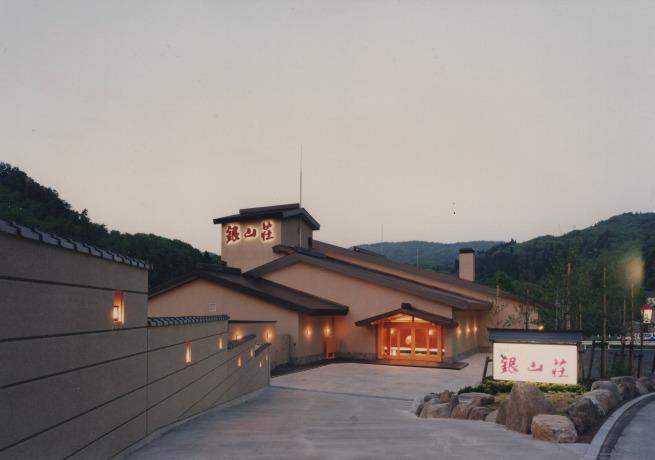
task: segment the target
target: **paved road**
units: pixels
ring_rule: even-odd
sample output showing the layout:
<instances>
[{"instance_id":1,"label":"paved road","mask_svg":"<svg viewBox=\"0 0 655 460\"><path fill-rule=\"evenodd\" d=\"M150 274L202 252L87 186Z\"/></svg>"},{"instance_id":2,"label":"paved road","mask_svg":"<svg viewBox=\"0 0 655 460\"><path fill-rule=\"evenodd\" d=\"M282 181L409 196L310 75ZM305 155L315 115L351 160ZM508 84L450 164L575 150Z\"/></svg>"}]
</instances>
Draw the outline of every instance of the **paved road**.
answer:
<instances>
[{"instance_id":1,"label":"paved road","mask_svg":"<svg viewBox=\"0 0 655 460\"><path fill-rule=\"evenodd\" d=\"M655 400L654 400L640 408L624 429L621 435L618 439L610 455L610 459L614 460L655 459L655 448L652 441L652 430L655 425Z\"/></svg>"},{"instance_id":2,"label":"paved road","mask_svg":"<svg viewBox=\"0 0 655 460\"><path fill-rule=\"evenodd\" d=\"M436 458L442 460L466 460L480 458L487 460L547 460L578 460L587 447L579 444L561 445L533 440L530 436L509 431L499 424L485 422L441 419L419 419L409 412L411 398L426 391L426 379L430 389L439 390L444 386L455 385L452 379L466 379L465 375L450 370L418 369L429 374L406 368L365 365L358 369L349 364L336 364L273 379L272 387L252 401L220 411L211 411L170 431L134 453L131 459L304 459L391 459ZM404 382L407 388L398 388L399 382ZM316 388L303 388L316 383Z\"/></svg>"}]
</instances>

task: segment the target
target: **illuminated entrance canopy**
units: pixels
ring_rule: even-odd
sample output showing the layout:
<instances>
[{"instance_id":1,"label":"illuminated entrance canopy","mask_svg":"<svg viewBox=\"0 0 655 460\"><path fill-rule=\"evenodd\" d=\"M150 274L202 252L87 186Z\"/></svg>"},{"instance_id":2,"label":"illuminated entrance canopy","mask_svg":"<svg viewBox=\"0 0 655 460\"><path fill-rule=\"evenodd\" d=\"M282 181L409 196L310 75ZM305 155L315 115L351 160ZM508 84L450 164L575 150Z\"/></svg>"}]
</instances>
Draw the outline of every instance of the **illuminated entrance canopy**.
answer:
<instances>
[{"instance_id":1,"label":"illuminated entrance canopy","mask_svg":"<svg viewBox=\"0 0 655 460\"><path fill-rule=\"evenodd\" d=\"M578 380L578 344L581 340L581 333L577 331L547 331L503 329L489 329L489 340L493 342L493 379L504 380L564 384L576 384Z\"/></svg>"}]
</instances>

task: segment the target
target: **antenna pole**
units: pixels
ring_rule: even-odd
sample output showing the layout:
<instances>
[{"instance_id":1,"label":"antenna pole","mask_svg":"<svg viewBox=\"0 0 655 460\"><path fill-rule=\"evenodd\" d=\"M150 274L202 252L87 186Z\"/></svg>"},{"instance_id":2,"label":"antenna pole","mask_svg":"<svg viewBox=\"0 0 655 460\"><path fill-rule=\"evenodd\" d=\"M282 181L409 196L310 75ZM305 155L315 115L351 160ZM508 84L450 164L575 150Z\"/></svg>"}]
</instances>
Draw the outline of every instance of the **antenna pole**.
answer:
<instances>
[{"instance_id":1,"label":"antenna pole","mask_svg":"<svg viewBox=\"0 0 655 460\"><path fill-rule=\"evenodd\" d=\"M302 206L302 194L303 180L302 176L303 158L303 147L301 143L300 148L300 159L299 180L299 202L301 208Z\"/></svg>"}]
</instances>

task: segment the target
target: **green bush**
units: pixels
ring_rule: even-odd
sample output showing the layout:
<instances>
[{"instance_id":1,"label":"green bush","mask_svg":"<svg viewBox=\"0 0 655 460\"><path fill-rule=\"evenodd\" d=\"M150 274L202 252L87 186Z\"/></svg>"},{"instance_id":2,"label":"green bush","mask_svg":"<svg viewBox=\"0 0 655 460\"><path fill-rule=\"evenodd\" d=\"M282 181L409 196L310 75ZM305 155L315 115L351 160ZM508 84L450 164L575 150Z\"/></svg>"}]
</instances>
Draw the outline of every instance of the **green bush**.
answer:
<instances>
[{"instance_id":1,"label":"green bush","mask_svg":"<svg viewBox=\"0 0 655 460\"><path fill-rule=\"evenodd\" d=\"M511 392L514 382L510 381L494 380L487 377L481 384L474 386L468 386L463 388L458 391L458 394L472 392L481 392L490 394L507 393ZM581 394L589 390L585 385L575 384L560 384L534 383L543 393L566 392Z\"/></svg>"}]
</instances>

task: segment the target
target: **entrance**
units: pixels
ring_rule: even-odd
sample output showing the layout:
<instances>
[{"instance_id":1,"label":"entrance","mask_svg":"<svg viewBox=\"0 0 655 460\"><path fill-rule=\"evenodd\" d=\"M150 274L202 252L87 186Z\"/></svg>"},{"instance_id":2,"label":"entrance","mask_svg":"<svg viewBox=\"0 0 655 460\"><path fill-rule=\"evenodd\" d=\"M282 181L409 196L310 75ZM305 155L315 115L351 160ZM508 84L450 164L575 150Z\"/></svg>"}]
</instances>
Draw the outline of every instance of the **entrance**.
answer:
<instances>
[{"instance_id":1,"label":"entrance","mask_svg":"<svg viewBox=\"0 0 655 460\"><path fill-rule=\"evenodd\" d=\"M397 315L399 316L378 322L378 355L379 359L402 360L427 360L439 362L443 362L443 330L441 325L437 325L408 315Z\"/></svg>"}]
</instances>

